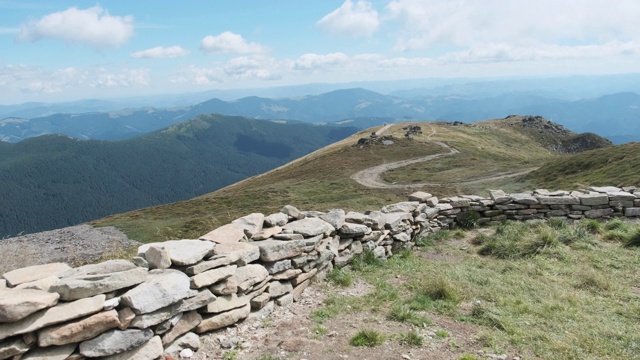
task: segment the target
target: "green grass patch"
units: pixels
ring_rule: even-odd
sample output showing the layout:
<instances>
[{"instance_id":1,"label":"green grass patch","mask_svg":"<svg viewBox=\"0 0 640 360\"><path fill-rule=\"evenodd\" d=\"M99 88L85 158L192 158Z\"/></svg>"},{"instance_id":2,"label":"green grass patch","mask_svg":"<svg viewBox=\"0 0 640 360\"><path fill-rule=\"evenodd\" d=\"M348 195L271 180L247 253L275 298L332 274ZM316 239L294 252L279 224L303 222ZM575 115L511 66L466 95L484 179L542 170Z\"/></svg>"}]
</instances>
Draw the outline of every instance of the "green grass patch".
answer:
<instances>
[{"instance_id":1,"label":"green grass patch","mask_svg":"<svg viewBox=\"0 0 640 360\"><path fill-rule=\"evenodd\" d=\"M379 332L374 330L364 329L359 331L351 338L349 342L351 346L362 347L364 346L369 347L373 347L381 345L384 341L384 336Z\"/></svg>"},{"instance_id":2,"label":"green grass patch","mask_svg":"<svg viewBox=\"0 0 640 360\"><path fill-rule=\"evenodd\" d=\"M392 309L388 315L388 319L395 321L408 323L413 325L420 326L431 324L431 320L424 316L420 314L409 306L402 304L396 304Z\"/></svg>"},{"instance_id":3,"label":"green grass patch","mask_svg":"<svg viewBox=\"0 0 640 360\"><path fill-rule=\"evenodd\" d=\"M349 272L342 268L334 268L329 272L326 279L335 285L342 287L347 287L353 284L353 278Z\"/></svg>"},{"instance_id":4,"label":"green grass patch","mask_svg":"<svg viewBox=\"0 0 640 360\"><path fill-rule=\"evenodd\" d=\"M398 339L400 343L401 344L413 347L418 347L422 346L424 342L424 338L415 330L410 330L410 331L404 334L399 334Z\"/></svg>"}]
</instances>

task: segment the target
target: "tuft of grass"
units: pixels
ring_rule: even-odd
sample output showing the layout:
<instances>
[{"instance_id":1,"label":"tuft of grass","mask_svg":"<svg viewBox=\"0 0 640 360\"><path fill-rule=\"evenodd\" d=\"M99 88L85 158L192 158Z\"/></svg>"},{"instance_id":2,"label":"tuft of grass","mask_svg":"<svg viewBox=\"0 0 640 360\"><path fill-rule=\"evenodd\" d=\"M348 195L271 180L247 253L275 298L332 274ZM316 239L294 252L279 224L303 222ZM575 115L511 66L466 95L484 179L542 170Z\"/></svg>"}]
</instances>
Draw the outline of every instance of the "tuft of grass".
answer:
<instances>
[{"instance_id":1,"label":"tuft of grass","mask_svg":"<svg viewBox=\"0 0 640 360\"><path fill-rule=\"evenodd\" d=\"M628 232L624 229L617 228L615 229L609 230L604 233L603 238L606 240L620 242L624 242L628 236Z\"/></svg>"},{"instance_id":2,"label":"tuft of grass","mask_svg":"<svg viewBox=\"0 0 640 360\"><path fill-rule=\"evenodd\" d=\"M439 230L429 234L425 236L419 237L416 241L416 246L421 247L428 247L433 246L438 243L441 243L448 240L452 238L453 233L447 230Z\"/></svg>"},{"instance_id":3,"label":"tuft of grass","mask_svg":"<svg viewBox=\"0 0 640 360\"><path fill-rule=\"evenodd\" d=\"M476 356L468 354L465 354L457 358L457 360L478 360L478 358Z\"/></svg>"},{"instance_id":4,"label":"tuft of grass","mask_svg":"<svg viewBox=\"0 0 640 360\"><path fill-rule=\"evenodd\" d=\"M424 342L424 338L416 331L415 330L411 330L405 334L400 334L399 338L399 342L402 344L414 347L418 347L422 346Z\"/></svg>"},{"instance_id":5,"label":"tuft of grass","mask_svg":"<svg viewBox=\"0 0 640 360\"><path fill-rule=\"evenodd\" d=\"M395 321L409 323L418 326L422 326L425 324L430 324L432 320L430 320L424 316L419 314L408 306L404 304L396 304L392 309L388 315L388 319Z\"/></svg>"},{"instance_id":6,"label":"tuft of grass","mask_svg":"<svg viewBox=\"0 0 640 360\"><path fill-rule=\"evenodd\" d=\"M624 221L616 218L607 222L604 226L605 230L609 231L614 230L620 230L625 231L629 228L628 224Z\"/></svg>"},{"instance_id":7,"label":"tuft of grass","mask_svg":"<svg viewBox=\"0 0 640 360\"><path fill-rule=\"evenodd\" d=\"M587 219L582 221L579 225L580 227L585 229L590 233L595 235L597 234L601 234L602 230L602 226L600 222L598 220L594 219Z\"/></svg>"},{"instance_id":8,"label":"tuft of grass","mask_svg":"<svg viewBox=\"0 0 640 360\"><path fill-rule=\"evenodd\" d=\"M554 218L549 218L547 222L548 226L556 230L566 229L569 226L563 218L556 217L552 217Z\"/></svg>"},{"instance_id":9,"label":"tuft of grass","mask_svg":"<svg viewBox=\"0 0 640 360\"><path fill-rule=\"evenodd\" d=\"M365 346L368 347L374 347L380 345L384 342L384 336L377 331L368 329L364 329L359 331L350 339L350 343L352 346L361 347Z\"/></svg>"},{"instance_id":10,"label":"tuft of grass","mask_svg":"<svg viewBox=\"0 0 640 360\"><path fill-rule=\"evenodd\" d=\"M347 287L353 284L353 279L351 274L346 271L342 268L335 268L331 270L327 276L327 280L336 285L342 287Z\"/></svg>"},{"instance_id":11,"label":"tuft of grass","mask_svg":"<svg viewBox=\"0 0 640 360\"><path fill-rule=\"evenodd\" d=\"M225 352L222 357L223 360L237 360L238 358L238 351L236 350L232 350Z\"/></svg>"},{"instance_id":12,"label":"tuft of grass","mask_svg":"<svg viewBox=\"0 0 640 360\"><path fill-rule=\"evenodd\" d=\"M440 329L435 331L435 335L440 338L445 338L449 337L449 333L447 331Z\"/></svg>"},{"instance_id":13,"label":"tuft of grass","mask_svg":"<svg viewBox=\"0 0 640 360\"><path fill-rule=\"evenodd\" d=\"M546 252L550 250L558 247L562 244L559 235L559 230L544 224L535 224L519 223L508 221L497 227L495 234L487 239L483 237L481 246L477 252L481 255L492 256L503 259L516 259L528 257ZM560 229L565 229L563 225ZM557 228L561 225L555 225Z\"/></svg>"},{"instance_id":14,"label":"tuft of grass","mask_svg":"<svg viewBox=\"0 0 640 360\"><path fill-rule=\"evenodd\" d=\"M478 227L478 221L480 218L480 214L474 210L469 211L460 213L456 219L457 225L463 229L469 230Z\"/></svg>"},{"instance_id":15,"label":"tuft of grass","mask_svg":"<svg viewBox=\"0 0 640 360\"><path fill-rule=\"evenodd\" d=\"M352 261L350 264L351 268L357 271L366 271L379 267L383 264L383 260L377 258L372 250L365 250L364 252L353 257Z\"/></svg>"},{"instance_id":16,"label":"tuft of grass","mask_svg":"<svg viewBox=\"0 0 640 360\"><path fill-rule=\"evenodd\" d=\"M640 247L640 226L630 233L624 241L624 247Z\"/></svg>"}]
</instances>

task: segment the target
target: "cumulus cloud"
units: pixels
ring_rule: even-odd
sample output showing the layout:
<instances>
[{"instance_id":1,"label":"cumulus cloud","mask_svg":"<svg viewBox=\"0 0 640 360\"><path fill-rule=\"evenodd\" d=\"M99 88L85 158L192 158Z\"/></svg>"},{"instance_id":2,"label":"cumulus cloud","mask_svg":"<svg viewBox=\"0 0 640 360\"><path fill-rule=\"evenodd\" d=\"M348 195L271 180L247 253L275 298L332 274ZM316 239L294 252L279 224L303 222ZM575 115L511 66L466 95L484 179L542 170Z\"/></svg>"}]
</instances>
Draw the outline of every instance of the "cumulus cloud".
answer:
<instances>
[{"instance_id":1,"label":"cumulus cloud","mask_svg":"<svg viewBox=\"0 0 640 360\"><path fill-rule=\"evenodd\" d=\"M73 7L63 11L46 15L38 20L34 20L21 24L17 39L25 41L35 41L47 38L89 45L97 48L108 47L116 47L127 43L134 34L134 21L132 16L113 16L105 9L99 6L95 6L87 9L80 9Z\"/></svg>"},{"instance_id":2,"label":"cumulus cloud","mask_svg":"<svg viewBox=\"0 0 640 360\"><path fill-rule=\"evenodd\" d=\"M276 73L278 66L276 60L270 57L262 56L243 56L231 59L225 64L224 69L225 73L230 76L241 79L277 80L282 77Z\"/></svg>"},{"instance_id":3,"label":"cumulus cloud","mask_svg":"<svg viewBox=\"0 0 640 360\"><path fill-rule=\"evenodd\" d=\"M176 46L166 47L159 46L152 48L143 50L132 53L131 57L139 59L146 58L151 58L155 59L162 58L173 58L183 56L188 54L188 50L180 46Z\"/></svg>"},{"instance_id":4,"label":"cumulus cloud","mask_svg":"<svg viewBox=\"0 0 640 360\"><path fill-rule=\"evenodd\" d=\"M315 54L311 53L305 54L301 56L291 63L291 68L297 70L315 70L324 68L329 67L333 67L346 64L349 60L349 58L346 54L339 52L324 54Z\"/></svg>"},{"instance_id":5,"label":"cumulus cloud","mask_svg":"<svg viewBox=\"0 0 640 360\"><path fill-rule=\"evenodd\" d=\"M263 53L267 51L266 47L257 43L247 42L241 35L228 31L227 31L215 36L209 35L203 38L201 42L200 49L205 52L210 53L224 53L247 54Z\"/></svg>"},{"instance_id":6,"label":"cumulus cloud","mask_svg":"<svg viewBox=\"0 0 640 360\"><path fill-rule=\"evenodd\" d=\"M339 8L328 14L317 22L317 26L330 33L345 34L355 37L369 37L377 30L380 25L379 13L373 7L369 1L359 0L355 3L350 0L346 0Z\"/></svg>"},{"instance_id":7,"label":"cumulus cloud","mask_svg":"<svg viewBox=\"0 0 640 360\"><path fill-rule=\"evenodd\" d=\"M174 75L169 80L174 83L186 83L198 85L207 85L224 82L223 81L224 72L217 68L203 67L195 65L190 65L177 70Z\"/></svg>"}]
</instances>

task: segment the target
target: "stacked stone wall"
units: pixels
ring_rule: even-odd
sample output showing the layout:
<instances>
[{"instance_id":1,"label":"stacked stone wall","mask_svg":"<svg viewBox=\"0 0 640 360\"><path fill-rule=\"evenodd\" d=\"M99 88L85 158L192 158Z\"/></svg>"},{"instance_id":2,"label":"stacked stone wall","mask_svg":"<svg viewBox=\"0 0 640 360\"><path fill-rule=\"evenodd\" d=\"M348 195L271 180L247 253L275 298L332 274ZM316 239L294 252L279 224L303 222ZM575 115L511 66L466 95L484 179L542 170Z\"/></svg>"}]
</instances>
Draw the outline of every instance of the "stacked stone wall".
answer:
<instances>
[{"instance_id":1,"label":"stacked stone wall","mask_svg":"<svg viewBox=\"0 0 640 360\"><path fill-rule=\"evenodd\" d=\"M114 260L73 268L61 263L32 266L4 273L0 281L0 359L77 359L98 357L109 359L157 359L164 355L188 357L201 346L199 335L219 330L245 320L267 317L275 306L287 306L298 299L311 282L323 279L331 269L348 265L353 257L368 250L380 258L390 257L397 249L411 249L418 236L471 221L478 224L495 224L507 220L523 221L559 217L571 222L587 218L640 217L640 192L633 188L595 187L586 190L569 192L540 190L514 194L491 190L491 197L461 196L439 199L425 192L411 193L409 201L387 205L379 210L364 213L335 209L324 212L299 210L287 205L280 212L266 216L259 213L247 215L195 239L173 240L139 246L137 256L130 260Z\"/></svg>"}]
</instances>

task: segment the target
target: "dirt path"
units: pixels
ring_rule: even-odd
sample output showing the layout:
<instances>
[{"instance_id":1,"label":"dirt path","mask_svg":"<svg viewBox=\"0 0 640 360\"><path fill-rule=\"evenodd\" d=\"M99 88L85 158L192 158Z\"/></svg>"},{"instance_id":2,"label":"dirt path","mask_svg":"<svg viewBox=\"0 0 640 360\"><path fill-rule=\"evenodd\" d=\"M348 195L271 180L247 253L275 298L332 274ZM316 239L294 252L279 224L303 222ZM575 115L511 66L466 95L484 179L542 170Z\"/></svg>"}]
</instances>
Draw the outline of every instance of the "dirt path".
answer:
<instances>
[{"instance_id":1,"label":"dirt path","mask_svg":"<svg viewBox=\"0 0 640 360\"><path fill-rule=\"evenodd\" d=\"M442 157L461 153L456 149L441 142L433 142L449 151L441 153L418 158L403 160L371 167L360 171L352 175L351 179L366 187L380 189L403 189L420 188L426 186L440 186L444 184L431 182L407 184L390 184L383 181L381 177L384 172L417 163L426 162ZM516 172L501 173L489 176L453 183L460 185L470 184L488 181L494 181L526 174L537 169L537 168L531 168ZM376 132L376 135L380 135L393 125L386 125ZM437 133L435 128L430 126L432 132L428 135L428 139Z\"/></svg>"}]
</instances>

